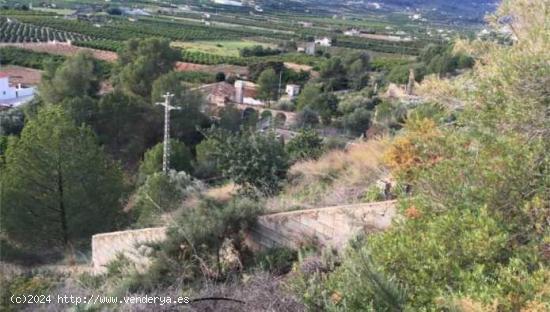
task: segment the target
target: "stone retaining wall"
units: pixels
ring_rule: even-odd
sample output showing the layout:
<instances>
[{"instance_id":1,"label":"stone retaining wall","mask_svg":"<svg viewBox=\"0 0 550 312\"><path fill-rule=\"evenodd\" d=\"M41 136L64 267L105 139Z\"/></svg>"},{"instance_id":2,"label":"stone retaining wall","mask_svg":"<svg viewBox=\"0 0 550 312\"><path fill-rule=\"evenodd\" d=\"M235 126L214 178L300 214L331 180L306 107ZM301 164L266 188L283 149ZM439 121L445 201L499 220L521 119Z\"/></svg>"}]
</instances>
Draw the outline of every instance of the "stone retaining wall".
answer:
<instances>
[{"instance_id":1,"label":"stone retaining wall","mask_svg":"<svg viewBox=\"0 0 550 312\"><path fill-rule=\"evenodd\" d=\"M292 248L296 248L309 243L315 243L321 246L340 249L351 239L360 234L367 234L377 232L388 228L396 214L395 201L388 201L375 203L350 205L272 214L259 217L256 226L251 230L250 241L255 248L267 248L275 246L284 246Z\"/></svg>"},{"instance_id":2,"label":"stone retaining wall","mask_svg":"<svg viewBox=\"0 0 550 312\"><path fill-rule=\"evenodd\" d=\"M106 265L113 260L120 254L135 262L138 269L147 266L149 262L146 256L148 251L147 244L159 242L163 241L166 237L166 228L160 227L158 228L151 228L114 232L99 234L92 236L92 261L94 273L102 273L106 271Z\"/></svg>"},{"instance_id":3,"label":"stone retaining wall","mask_svg":"<svg viewBox=\"0 0 550 312\"><path fill-rule=\"evenodd\" d=\"M383 230L389 227L396 214L395 201L339 206L316 209L304 210L260 216L257 223L249 233L247 243L254 249L270 248L276 246L283 246L294 248L313 242L321 246L330 247L340 249L351 239L360 234L368 234ZM149 264L146 256L148 249L146 244L163 241L166 237L166 227L160 227L99 234L92 236L92 252L93 272L98 273L105 272L107 264L116 258L118 254L122 254L137 264L138 268L145 267Z\"/></svg>"}]
</instances>

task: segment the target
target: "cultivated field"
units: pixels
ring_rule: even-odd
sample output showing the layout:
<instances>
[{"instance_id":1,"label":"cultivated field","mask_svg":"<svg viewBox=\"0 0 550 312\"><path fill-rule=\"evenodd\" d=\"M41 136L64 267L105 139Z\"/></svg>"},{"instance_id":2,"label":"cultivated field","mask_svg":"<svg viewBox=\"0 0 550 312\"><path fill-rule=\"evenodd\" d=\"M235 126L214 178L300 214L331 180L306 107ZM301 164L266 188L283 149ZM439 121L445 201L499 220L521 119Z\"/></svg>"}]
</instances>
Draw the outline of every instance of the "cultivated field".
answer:
<instances>
[{"instance_id":1,"label":"cultivated field","mask_svg":"<svg viewBox=\"0 0 550 312\"><path fill-rule=\"evenodd\" d=\"M233 41L200 41L186 42L176 41L172 43L172 47L184 48L184 49L196 52L202 52L224 56L239 57L239 50L244 48L251 47L259 45L266 47L275 47L272 45L254 41L244 40L235 40Z\"/></svg>"},{"instance_id":2,"label":"cultivated field","mask_svg":"<svg viewBox=\"0 0 550 312\"><path fill-rule=\"evenodd\" d=\"M115 52L86 48L70 45L66 43L0 43L0 47L7 46L11 46L24 49L31 50L36 52L40 52L61 55L66 56L70 56L75 54L80 51L85 50L90 51L96 59L107 61L109 62L113 62L117 59L117 55Z\"/></svg>"}]
</instances>

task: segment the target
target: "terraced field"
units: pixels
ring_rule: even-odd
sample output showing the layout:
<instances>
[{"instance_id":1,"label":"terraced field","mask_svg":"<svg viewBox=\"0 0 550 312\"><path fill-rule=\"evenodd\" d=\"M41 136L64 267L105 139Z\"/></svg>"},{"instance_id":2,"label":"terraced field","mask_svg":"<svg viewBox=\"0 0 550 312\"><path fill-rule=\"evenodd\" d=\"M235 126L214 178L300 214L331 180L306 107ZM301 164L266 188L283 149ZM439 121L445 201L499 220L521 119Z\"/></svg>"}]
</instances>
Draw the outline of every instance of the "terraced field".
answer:
<instances>
[{"instance_id":1,"label":"terraced field","mask_svg":"<svg viewBox=\"0 0 550 312\"><path fill-rule=\"evenodd\" d=\"M16 18L0 17L0 42L12 42L16 43L21 42L39 42L58 41L62 42L79 40L80 41L85 41L90 39L90 37L85 35L73 32L58 30L53 28L24 23L19 22Z\"/></svg>"}]
</instances>

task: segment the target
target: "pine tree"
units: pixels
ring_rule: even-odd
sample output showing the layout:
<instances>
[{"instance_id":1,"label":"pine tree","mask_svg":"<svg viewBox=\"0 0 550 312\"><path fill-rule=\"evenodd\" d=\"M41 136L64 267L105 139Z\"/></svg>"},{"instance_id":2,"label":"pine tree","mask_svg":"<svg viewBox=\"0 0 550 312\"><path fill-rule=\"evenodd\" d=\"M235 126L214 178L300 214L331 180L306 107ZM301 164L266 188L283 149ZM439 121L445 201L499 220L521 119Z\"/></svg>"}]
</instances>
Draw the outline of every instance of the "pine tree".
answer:
<instances>
[{"instance_id":1,"label":"pine tree","mask_svg":"<svg viewBox=\"0 0 550 312\"><path fill-rule=\"evenodd\" d=\"M86 127L76 127L68 116L60 107L48 106L39 111L38 115L26 124L19 140L11 141L7 149L5 171L2 175L3 190L1 216L2 228L12 240L34 247L64 247L80 243L94 233L112 230L119 220L123 187L121 171L108 160L98 145L92 131Z\"/></svg>"}]
</instances>

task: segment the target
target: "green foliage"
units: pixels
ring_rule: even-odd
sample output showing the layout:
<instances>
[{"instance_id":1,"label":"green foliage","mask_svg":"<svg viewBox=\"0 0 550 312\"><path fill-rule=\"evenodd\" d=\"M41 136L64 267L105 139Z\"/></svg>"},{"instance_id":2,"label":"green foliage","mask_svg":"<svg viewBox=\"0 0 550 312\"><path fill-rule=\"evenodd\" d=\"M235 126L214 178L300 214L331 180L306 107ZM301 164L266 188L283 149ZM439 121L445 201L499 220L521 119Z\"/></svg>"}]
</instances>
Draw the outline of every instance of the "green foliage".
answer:
<instances>
[{"instance_id":1,"label":"green foliage","mask_svg":"<svg viewBox=\"0 0 550 312\"><path fill-rule=\"evenodd\" d=\"M4 275L0 277L0 283L3 287L0 287L0 308L4 311L19 311L24 306L31 307L31 304L18 304L11 301L13 300L12 296L26 296L30 295L37 296L44 296L44 299L50 294L57 282L54 278L45 274L39 274L32 276L25 274L21 274L8 278Z\"/></svg>"},{"instance_id":2,"label":"green foliage","mask_svg":"<svg viewBox=\"0 0 550 312\"><path fill-rule=\"evenodd\" d=\"M422 49L416 63L410 64L406 63L402 64L397 63L393 66L389 67L384 65L389 71L387 78L389 81L400 84L406 84L408 81L410 68L414 70L415 80L418 82L422 81L425 76L431 74L435 74L442 76L455 73L459 69L464 69L473 67L474 63L474 59L471 57L462 53L455 54L452 46L430 44Z\"/></svg>"},{"instance_id":3,"label":"green foliage","mask_svg":"<svg viewBox=\"0 0 550 312\"><path fill-rule=\"evenodd\" d=\"M241 57L247 57L256 56L258 57L272 55L276 55L281 53L281 51L277 49L273 49L269 47L265 48L261 45L257 45L250 47L246 47L240 50L239 53Z\"/></svg>"},{"instance_id":4,"label":"green foliage","mask_svg":"<svg viewBox=\"0 0 550 312\"><path fill-rule=\"evenodd\" d=\"M313 159L317 159L324 152L323 139L313 130L302 130L297 136L293 138L287 143L285 147L291 161L291 162L295 162L301 160Z\"/></svg>"},{"instance_id":5,"label":"green foliage","mask_svg":"<svg viewBox=\"0 0 550 312\"><path fill-rule=\"evenodd\" d=\"M372 238L371 246L373 255L379 263L384 263L385 271L396 275L403 284L416 286L409 295L409 304L413 307L419 308L434 305L437 298L452 293L459 293L476 297L482 294L488 299L496 294L490 292L492 282L487 280L485 276L492 276L499 267L500 259L506 255L506 242L508 237L495 218L491 217L485 208L478 211L455 211L439 216L431 216L422 211L416 214L409 208L405 215L414 220L408 222L396 231L391 231L383 236ZM398 246L394 248L388 247L398 242ZM422 239L418 240L417 235L422 235ZM410 250L416 250L413 256ZM445 242L443 249L440 242Z\"/></svg>"},{"instance_id":6,"label":"green foliage","mask_svg":"<svg viewBox=\"0 0 550 312\"><path fill-rule=\"evenodd\" d=\"M334 94L330 93L322 92L321 86L314 84L307 84L302 92L298 97L297 102L297 110L302 111L306 108L317 112L325 124L330 124L332 117L337 113L338 103L338 99Z\"/></svg>"},{"instance_id":7,"label":"green foliage","mask_svg":"<svg viewBox=\"0 0 550 312\"><path fill-rule=\"evenodd\" d=\"M242 113L242 130L248 130L252 131L256 129L258 123L260 118L259 117L258 111L252 108L246 108Z\"/></svg>"},{"instance_id":8,"label":"green foliage","mask_svg":"<svg viewBox=\"0 0 550 312\"><path fill-rule=\"evenodd\" d=\"M177 72L177 76L180 81L193 84L207 84L225 80L225 75L222 80L218 80L220 79L219 72L215 75L210 73L197 71L185 71L181 72Z\"/></svg>"},{"instance_id":9,"label":"green foliage","mask_svg":"<svg viewBox=\"0 0 550 312\"><path fill-rule=\"evenodd\" d=\"M396 283L394 278L390 278L381 272L380 267L372 259L371 255L368 251L364 250L352 252L343 264L330 278L328 282L333 288L331 301L329 301L330 310L345 311L360 311L367 307L376 307L376 311L403 311L405 307L407 297L405 291Z\"/></svg>"},{"instance_id":10,"label":"green foliage","mask_svg":"<svg viewBox=\"0 0 550 312\"><path fill-rule=\"evenodd\" d=\"M171 112L171 129L172 135L187 144L192 145L197 143L202 138L196 129L206 125L208 121L206 116L201 112L201 108L204 103L202 95L196 91L192 91L181 83L178 74L174 72L170 72L161 76L155 80L152 86L152 90L151 101L154 103L164 101L163 95L168 92L174 95L170 103L171 105L180 108ZM155 107L159 112L163 112L163 107Z\"/></svg>"},{"instance_id":11,"label":"green foliage","mask_svg":"<svg viewBox=\"0 0 550 312\"><path fill-rule=\"evenodd\" d=\"M342 118L342 123L343 127L352 133L356 135L364 134L366 130L370 127L371 123L372 115L371 111L370 111L365 108L356 108L352 113L344 115Z\"/></svg>"},{"instance_id":12,"label":"green foliage","mask_svg":"<svg viewBox=\"0 0 550 312\"><path fill-rule=\"evenodd\" d=\"M277 192L280 187L280 182L285 178L288 167L288 157L281 142L275 137L274 133L251 133L245 132L241 134L232 134L222 130L218 130L212 132L207 135L207 139L217 141L214 145L215 149L213 154L222 173L239 185L246 191L256 190L266 194L272 194Z\"/></svg>"},{"instance_id":13,"label":"green foliage","mask_svg":"<svg viewBox=\"0 0 550 312\"><path fill-rule=\"evenodd\" d=\"M46 53L36 52L31 51L20 48L12 47L0 47L0 64L5 65L14 65L44 70L47 68L46 64L54 64L54 67L60 66L65 60L65 57Z\"/></svg>"},{"instance_id":14,"label":"green foliage","mask_svg":"<svg viewBox=\"0 0 550 312\"><path fill-rule=\"evenodd\" d=\"M225 73L223 72L217 72L215 76L215 80L216 82L220 82L225 81L226 77Z\"/></svg>"},{"instance_id":15,"label":"green foliage","mask_svg":"<svg viewBox=\"0 0 550 312\"><path fill-rule=\"evenodd\" d=\"M168 232L169 237L173 240L179 240L183 243L192 245L189 247L201 248L205 246L210 249L216 250L220 247L224 239L230 237L251 226L262 209L260 205L255 200L243 198L230 200L228 203L219 203L210 199L203 199L198 205L184 209L174 225Z\"/></svg>"},{"instance_id":16,"label":"green foliage","mask_svg":"<svg viewBox=\"0 0 550 312\"><path fill-rule=\"evenodd\" d=\"M240 129L242 122L243 122L242 113L239 109L232 105L227 105L221 109L219 114L220 116L219 127L225 130L233 132L238 132Z\"/></svg>"},{"instance_id":17,"label":"green foliage","mask_svg":"<svg viewBox=\"0 0 550 312\"><path fill-rule=\"evenodd\" d=\"M390 57L376 57L371 61L370 65L372 70L382 72L390 72L393 68L404 65L408 65L411 61L407 59L402 58Z\"/></svg>"},{"instance_id":18,"label":"green foliage","mask_svg":"<svg viewBox=\"0 0 550 312\"><path fill-rule=\"evenodd\" d=\"M296 126L297 126L301 128L305 128L314 127L319 124L319 114L315 111L309 108L310 107L306 107L303 109L297 114L296 119Z\"/></svg>"},{"instance_id":19,"label":"green foliage","mask_svg":"<svg viewBox=\"0 0 550 312\"><path fill-rule=\"evenodd\" d=\"M385 198L384 193L380 188L378 185L374 184L367 188L367 189L363 198L364 203L365 202L374 202L383 201Z\"/></svg>"},{"instance_id":20,"label":"green foliage","mask_svg":"<svg viewBox=\"0 0 550 312\"><path fill-rule=\"evenodd\" d=\"M179 53L170 47L168 40L164 40L153 38L142 40L134 39L127 41L125 46L119 53L117 68L117 85L121 87L127 93L145 98L150 98L152 91L152 84L158 77L171 71L175 63L179 58Z\"/></svg>"},{"instance_id":21,"label":"green foliage","mask_svg":"<svg viewBox=\"0 0 550 312\"><path fill-rule=\"evenodd\" d=\"M283 69L282 82L284 84L298 84L303 86L310 79L311 75L309 71L300 70L299 72L289 69L285 67L284 71Z\"/></svg>"},{"instance_id":22,"label":"green foliage","mask_svg":"<svg viewBox=\"0 0 550 312\"><path fill-rule=\"evenodd\" d=\"M166 174L159 172L148 175L143 185L137 190L135 202L133 210L137 216L137 226L142 227L159 226L162 222L161 217L163 213L169 212L179 208L183 200L191 194L198 191L201 186L195 181L193 181L192 177L184 171L179 172L171 170Z\"/></svg>"},{"instance_id":23,"label":"green foliage","mask_svg":"<svg viewBox=\"0 0 550 312\"><path fill-rule=\"evenodd\" d=\"M97 106L97 110L93 117L92 124L93 128L98 135L99 140L105 148L114 158L122 160L125 165L129 167L137 166L141 157L147 148L155 143L161 137L162 123L162 110L151 106L143 100L139 98L127 95L119 90L103 95Z\"/></svg>"},{"instance_id":24,"label":"green foliage","mask_svg":"<svg viewBox=\"0 0 550 312\"><path fill-rule=\"evenodd\" d=\"M370 68L370 56L366 53L355 53L347 54L344 59L344 62L347 74L348 87L349 87L355 90L359 90L368 85L369 80L369 76L368 71Z\"/></svg>"},{"instance_id":25,"label":"green foliage","mask_svg":"<svg viewBox=\"0 0 550 312\"><path fill-rule=\"evenodd\" d=\"M422 80L426 74L426 65L420 64L406 65L402 65L394 67L389 73L386 78L388 81L393 82L399 84L407 84L409 79L410 71L411 67L413 69L416 81L418 82Z\"/></svg>"},{"instance_id":26,"label":"green foliage","mask_svg":"<svg viewBox=\"0 0 550 312\"><path fill-rule=\"evenodd\" d=\"M221 173L218 168L215 156L214 155L216 148L217 141L205 139L199 144L195 147L196 153L196 161L194 165L194 175L202 179L206 179L215 177L220 175Z\"/></svg>"},{"instance_id":27,"label":"green foliage","mask_svg":"<svg viewBox=\"0 0 550 312\"><path fill-rule=\"evenodd\" d=\"M79 243L88 239L94 233L111 230L120 222L120 199L124 192L121 171L107 159L98 145L91 130L86 127L77 128L60 108L48 107L39 111L38 115L27 122L19 140L10 142L6 156L6 165L2 177L4 189L2 199L2 226L11 239L27 245L49 248Z\"/></svg>"},{"instance_id":28,"label":"green foliage","mask_svg":"<svg viewBox=\"0 0 550 312\"><path fill-rule=\"evenodd\" d=\"M5 42L44 42L56 40L63 42L69 40L86 40L87 37L77 33L60 31L54 29L35 26L33 25L21 23L14 19L9 20L5 17L0 17L0 41ZM28 7L25 6L28 11Z\"/></svg>"},{"instance_id":29,"label":"green foliage","mask_svg":"<svg viewBox=\"0 0 550 312\"><path fill-rule=\"evenodd\" d=\"M2 111L0 113L0 136L14 135L18 135L22 130L24 126L25 114L21 108L13 108L13 109Z\"/></svg>"},{"instance_id":30,"label":"green foliage","mask_svg":"<svg viewBox=\"0 0 550 312\"><path fill-rule=\"evenodd\" d=\"M458 69L471 68L474 64L473 58L462 53L456 54L453 51L453 46L440 46L431 44L425 47L421 52L419 56L419 61L426 65L428 74L434 73L440 75L451 73Z\"/></svg>"},{"instance_id":31,"label":"green foliage","mask_svg":"<svg viewBox=\"0 0 550 312\"><path fill-rule=\"evenodd\" d=\"M50 72L51 67L49 67L47 72L39 87L40 96L46 103L57 104L63 101L83 96L95 97L99 90L99 86L101 72L98 64L90 53L86 52L78 52L75 56L68 59L59 67Z\"/></svg>"},{"instance_id":32,"label":"green foliage","mask_svg":"<svg viewBox=\"0 0 550 312\"><path fill-rule=\"evenodd\" d=\"M249 65L248 68L250 79L253 81L258 81L258 80L260 76L265 70L272 69L277 76L277 79L279 74L279 73L284 70L285 67L283 62L275 61L268 61L266 62L254 63Z\"/></svg>"},{"instance_id":33,"label":"green foliage","mask_svg":"<svg viewBox=\"0 0 550 312\"><path fill-rule=\"evenodd\" d=\"M225 242L230 242L238 250L243 247L244 232L255 222L256 218L262 211L262 206L257 201L243 198L235 199L223 204L207 198L200 200L197 204L182 210L180 214L169 228L167 240L163 243L153 257L153 262L149 270L138 278L137 283L133 283L138 289L147 290L164 285L169 285L176 281L182 281L188 283L196 282L199 278L223 279L225 274L222 267L221 250Z\"/></svg>"},{"instance_id":34,"label":"green foliage","mask_svg":"<svg viewBox=\"0 0 550 312\"><path fill-rule=\"evenodd\" d=\"M367 305L384 306L378 302L384 295L370 291L377 281L361 278L353 268L361 265L361 255L370 255L378 271L406 290L404 311L545 311L549 309L550 295L547 284L550 280L548 249L549 188L548 127L547 117L540 114L548 106L547 79L550 68L548 61L548 30L544 22L548 14L541 3L514 0L504 2L495 21L501 21L500 17L513 15L512 27L518 30L518 41L512 46L485 45L482 54L483 63L459 81L446 84L464 105L460 112L452 112L456 117L453 123L446 122L449 112L437 105L423 104L411 112L400 135L394 141L388 153L388 162L399 184L409 186L409 195L401 194L401 216L387 232L370 236L366 241L358 243L339 269L327 277L320 292L341 294L336 305L348 310L364 310ZM439 61L448 50L429 46L421 58ZM392 103L382 103L376 107L376 121L387 121ZM331 307L335 302L323 303L322 307Z\"/></svg>"},{"instance_id":35,"label":"green foliage","mask_svg":"<svg viewBox=\"0 0 550 312\"><path fill-rule=\"evenodd\" d=\"M318 96L322 91L321 86L317 85L318 84L308 83L310 84L306 84L297 99L297 109L299 110L303 110L304 108L309 106L313 104Z\"/></svg>"},{"instance_id":36,"label":"green foliage","mask_svg":"<svg viewBox=\"0 0 550 312\"><path fill-rule=\"evenodd\" d=\"M267 271L277 276L286 274L291 271L293 263L298 259L298 255L296 251L291 249L280 247L275 248L271 248L261 252L255 255L255 261L257 266L264 271Z\"/></svg>"},{"instance_id":37,"label":"green foliage","mask_svg":"<svg viewBox=\"0 0 550 312\"><path fill-rule=\"evenodd\" d=\"M81 96L83 97L67 97L59 103L60 105L69 116L71 116L75 124L87 124L89 125L94 122L95 114L97 111L97 100L93 97L86 95Z\"/></svg>"},{"instance_id":38,"label":"green foliage","mask_svg":"<svg viewBox=\"0 0 550 312\"><path fill-rule=\"evenodd\" d=\"M348 84L348 81L346 75L346 70L342 61L340 58L335 57L327 60L321 65L320 72L320 78L323 82L326 90L331 91L340 90L346 88Z\"/></svg>"},{"instance_id":39,"label":"green foliage","mask_svg":"<svg viewBox=\"0 0 550 312\"><path fill-rule=\"evenodd\" d=\"M376 106L374 117L374 121L378 124L395 129L400 129L405 121L407 116L407 111L403 104L398 102L393 102L385 101L380 104Z\"/></svg>"},{"instance_id":40,"label":"green foliage","mask_svg":"<svg viewBox=\"0 0 550 312\"><path fill-rule=\"evenodd\" d=\"M159 143L145 153L144 158L139 168L139 173L140 181L144 181L150 175L162 171L164 143ZM177 171L184 171L188 173L192 173L192 167L191 165L192 157L191 153L185 144L172 138L170 141L170 169L173 169Z\"/></svg>"},{"instance_id":41,"label":"green foliage","mask_svg":"<svg viewBox=\"0 0 550 312\"><path fill-rule=\"evenodd\" d=\"M269 100L273 100L277 99L279 91L279 79L275 72L272 68L268 68L261 73L258 79L258 96L262 99Z\"/></svg>"}]
</instances>

